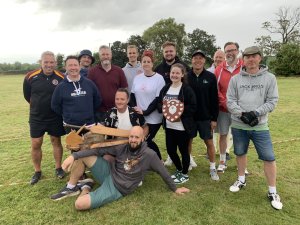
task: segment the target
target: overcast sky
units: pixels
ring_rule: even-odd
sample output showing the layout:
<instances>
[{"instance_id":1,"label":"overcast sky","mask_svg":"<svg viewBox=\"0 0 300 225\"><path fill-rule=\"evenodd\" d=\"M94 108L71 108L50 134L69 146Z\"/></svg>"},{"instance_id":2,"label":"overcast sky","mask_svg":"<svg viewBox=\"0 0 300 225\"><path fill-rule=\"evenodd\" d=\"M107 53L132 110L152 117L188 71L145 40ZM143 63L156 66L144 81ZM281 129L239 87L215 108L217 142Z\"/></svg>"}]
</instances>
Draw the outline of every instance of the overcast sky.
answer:
<instances>
[{"instance_id":1,"label":"overcast sky","mask_svg":"<svg viewBox=\"0 0 300 225\"><path fill-rule=\"evenodd\" d=\"M185 31L189 33L198 28L216 36L217 45L222 47L226 41L237 41L242 49L253 44L256 37L268 34L260 28L262 23L266 21L273 21L280 6L300 7L299 0L171 0L56 0L0 0L0 63L5 62L12 63L16 61L34 63L39 59L41 52L48 50L66 55L78 53L82 49L89 49L94 52L98 50L99 45L108 44L118 40L125 43L130 35L142 35L143 31L151 26L160 19L175 18L175 22L185 24Z\"/></svg>"}]
</instances>

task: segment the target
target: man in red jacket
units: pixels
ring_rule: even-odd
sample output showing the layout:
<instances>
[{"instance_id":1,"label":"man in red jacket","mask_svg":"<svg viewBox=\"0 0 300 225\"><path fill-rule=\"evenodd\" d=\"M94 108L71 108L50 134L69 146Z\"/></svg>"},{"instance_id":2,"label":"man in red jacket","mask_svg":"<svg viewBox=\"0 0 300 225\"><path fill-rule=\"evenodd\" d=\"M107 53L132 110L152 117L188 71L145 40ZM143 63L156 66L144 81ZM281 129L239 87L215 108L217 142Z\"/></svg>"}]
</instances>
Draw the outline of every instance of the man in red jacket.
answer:
<instances>
[{"instance_id":1,"label":"man in red jacket","mask_svg":"<svg viewBox=\"0 0 300 225\"><path fill-rule=\"evenodd\" d=\"M227 137L231 123L230 113L228 112L226 104L227 100L226 95L229 83L231 77L237 74L241 71L243 65L243 61L238 58L239 51L239 47L238 43L234 42L227 42L224 46L225 57L226 59L221 65L216 68L215 73L217 80L218 86L219 108L219 114L217 122L217 126L216 130L220 136L219 144L220 154L220 163L216 171L223 173L226 168L226 155L227 141Z\"/></svg>"}]
</instances>

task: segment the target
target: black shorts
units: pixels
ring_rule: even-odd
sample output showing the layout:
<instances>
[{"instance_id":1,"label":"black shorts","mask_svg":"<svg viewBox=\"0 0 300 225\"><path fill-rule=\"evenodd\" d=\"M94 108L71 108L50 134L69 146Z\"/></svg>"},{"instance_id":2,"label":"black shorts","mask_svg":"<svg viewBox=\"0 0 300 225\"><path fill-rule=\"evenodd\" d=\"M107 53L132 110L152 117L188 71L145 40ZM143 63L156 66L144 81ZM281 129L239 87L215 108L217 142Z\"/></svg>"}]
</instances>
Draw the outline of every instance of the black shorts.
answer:
<instances>
[{"instance_id":1,"label":"black shorts","mask_svg":"<svg viewBox=\"0 0 300 225\"><path fill-rule=\"evenodd\" d=\"M213 131L211 129L211 122L210 120L206 120L204 121L196 121L196 125L195 136L197 136L197 132L199 132L200 138L204 140L212 139L213 137Z\"/></svg>"},{"instance_id":2,"label":"black shorts","mask_svg":"<svg viewBox=\"0 0 300 225\"><path fill-rule=\"evenodd\" d=\"M45 122L41 123L37 122L31 122L29 123L30 127L30 134L31 138L37 138L42 137L47 131L48 135L59 137L65 135L65 132L62 121L55 121L53 122Z\"/></svg>"}]
</instances>

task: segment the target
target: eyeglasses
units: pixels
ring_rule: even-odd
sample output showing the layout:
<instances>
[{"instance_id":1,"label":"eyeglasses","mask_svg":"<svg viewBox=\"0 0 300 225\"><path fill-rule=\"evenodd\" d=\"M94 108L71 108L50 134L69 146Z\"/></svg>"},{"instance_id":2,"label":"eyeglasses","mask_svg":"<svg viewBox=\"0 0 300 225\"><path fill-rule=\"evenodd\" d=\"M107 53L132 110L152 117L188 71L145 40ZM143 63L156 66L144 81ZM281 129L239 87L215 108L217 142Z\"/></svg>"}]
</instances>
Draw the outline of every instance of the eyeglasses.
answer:
<instances>
[{"instance_id":1,"label":"eyeglasses","mask_svg":"<svg viewBox=\"0 0 300 225\"><path fill-rule=\"evenodd\" d=\"M225 53L228 54L226 53L231 53L237 51L237 49L229 49L231 50L226 50Z\"/></svg>"}]
</instances>

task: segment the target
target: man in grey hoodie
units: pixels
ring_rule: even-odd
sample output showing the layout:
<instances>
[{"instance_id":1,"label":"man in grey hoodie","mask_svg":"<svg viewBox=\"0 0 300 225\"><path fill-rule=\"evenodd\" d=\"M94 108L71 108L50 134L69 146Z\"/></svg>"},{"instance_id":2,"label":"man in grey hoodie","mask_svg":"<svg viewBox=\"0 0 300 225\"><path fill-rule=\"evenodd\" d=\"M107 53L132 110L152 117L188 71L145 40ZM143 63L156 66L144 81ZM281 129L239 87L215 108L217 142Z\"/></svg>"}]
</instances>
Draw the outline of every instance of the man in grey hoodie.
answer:
<instances>
[{"instance_id":1,"label":"man in grey hoodie","mask_svg":"<svg viewBox=\"0 0 300 225\"><path fill-rule=\"evenodd\" d=\"M231 114L232 124L232 131L234 148L234 152L236 156L238 168L238 179L230 188L230 192L238 192L242 187L246 186L245 173L245 169L247 165L247 153L250 140L253 142L258 155L258 158L264 162L264 170L269 188L268 197L271 203L272 207L278 210L283 208L279 196L276 191L276 166L274 153L268 125L268 113L273 111L278 101L278 90L275 76L269 72L267 67L260 65L262 58L261 50L257 46L253 46L245 49L243 53L244 67L239 74L231 78L227 92L227 105L228 109Z\"/></svg>"},{"instance_id":2,"label":"man in grey hoodie","mask_svg":"<svg viewBox=\"0 0 300 225\"><path fill-rule=\"evenodd\" d=\"M128 62L125 66L125 67L122 68L125 74L127 80L128 86L128 90L130 96L133 81L136 75L143 73L143 70L141 64L138 60L139 53L138 52L137 46L133 45L128 45L127 48L127 56L129 61Z\"/></svg>"}]
</instances>

